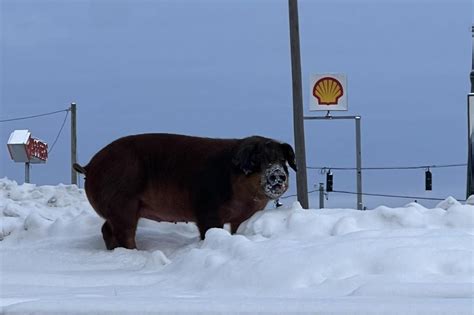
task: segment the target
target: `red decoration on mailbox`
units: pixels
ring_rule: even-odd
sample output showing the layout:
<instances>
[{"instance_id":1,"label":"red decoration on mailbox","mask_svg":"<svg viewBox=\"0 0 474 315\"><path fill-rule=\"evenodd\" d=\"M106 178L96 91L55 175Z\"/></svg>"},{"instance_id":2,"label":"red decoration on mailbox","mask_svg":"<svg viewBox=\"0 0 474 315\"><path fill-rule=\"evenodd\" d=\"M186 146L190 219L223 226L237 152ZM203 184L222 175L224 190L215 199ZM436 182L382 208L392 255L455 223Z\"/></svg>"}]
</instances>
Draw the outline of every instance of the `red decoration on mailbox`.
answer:
<instances>
[{"instance_id":1,"label":"red decoration on mailbox","mask_svg":"<svg viewBox=\"0 0 474 315\"><path fill-rule=\"evenodd\" d=\"M45 163L48 157L48 147L47 143L35 138L31 137L31 133L27 130L16 130L11 133L8 143L7 143L11 158L16 162L35 163Z\"/></svg>"}]
</instances>

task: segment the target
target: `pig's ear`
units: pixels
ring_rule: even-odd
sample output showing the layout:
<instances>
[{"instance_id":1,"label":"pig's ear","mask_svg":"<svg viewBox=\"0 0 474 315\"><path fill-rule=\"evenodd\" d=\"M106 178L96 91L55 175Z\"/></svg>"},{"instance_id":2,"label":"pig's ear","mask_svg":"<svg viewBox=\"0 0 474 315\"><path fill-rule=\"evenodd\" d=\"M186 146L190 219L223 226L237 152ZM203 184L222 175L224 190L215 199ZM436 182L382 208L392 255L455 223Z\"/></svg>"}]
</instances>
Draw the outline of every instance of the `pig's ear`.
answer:
<instances>
[{"instance_id":1,"label":"pig's ear","mask_svg":"<svg viewBox=\"0 0 474 315\"><path fill-rule=\"evenodd\" d=\"M246 175L250 174L258 170L260 162L259 163L259 158L261 155L262 142L256 137L250 137L245 139L239 146L232 160L233 164L236 166Z\"/></svg>"},{"instance_id":2,"label":"pig's ear","mask_svg":"<svg viewBox=\"0 0 474 315\"><path fill-rule=\"evenodd\" d=\"M293 149L289 144L285 143L284 142L281 146L283 153L283 154L289 165L295 172L297 171L297 167L295 154Z\"/></svg>"}]
</instances>

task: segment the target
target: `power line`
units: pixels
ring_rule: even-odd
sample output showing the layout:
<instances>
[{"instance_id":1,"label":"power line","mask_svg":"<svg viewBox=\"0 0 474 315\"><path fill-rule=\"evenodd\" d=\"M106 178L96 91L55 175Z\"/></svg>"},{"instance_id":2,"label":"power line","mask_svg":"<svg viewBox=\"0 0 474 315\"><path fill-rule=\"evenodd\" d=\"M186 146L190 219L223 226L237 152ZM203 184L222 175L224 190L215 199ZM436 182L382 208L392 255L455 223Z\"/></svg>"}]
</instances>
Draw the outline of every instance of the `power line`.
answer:
<instances>
[{"instance_id":1,"label":"power line","mask_svg":"<svg viewBox=\"0 0 474 315\"><path fill-rule=\"evenodd\" d=\"M67 118L69 114L70 109L69 108L67 109L59 110L51 112L34 115L19 117L8 119L1 119L0 122L8 122L15 121L24 120L41 117L57 114L62 112L66 112L66 114L63 121L58 133L51 147L47 152L51 153L61 134L67 120Z\"/></svg>"},{"instance_id":2,"label":"power line","mask_svg":"<svg viewBox=\"0 0 474 315\"><path fill-rule=\"evenodd\" d=\"M382 194L366 193L362 193L362 195L370 196L374 196L392 198L400 198L411 199L430 200L443 201L447 198L436 198L428 197L410 196L398 195ZM357 194L356 192L342 191L337 191L335 190L331 192L345 194ZM462 201L467 201L462 199L457 199L455 200Z\"/></svg>"},{"instance_id":3,"label":"power line","mask_svg":"<svg viewBox=\"0 0 474 315\"><path fill-rule=\"evenodd\" d=\"M363 193L362 193L362 195L371 196L381 197L392 198L416 199L422 200L426 200L443 201L447 199L445 198L423 197L417 196L394 195L388 194ZM334 190L333 193L348 194L356 195L359 193L355 192L343 191L338 191ZM285 196L284 197L280 197L280 199L285 199L298 196L295 194L291 195ZM310 194L319 191L319 189L315 189L308 192L308 194ZM461 201L467 201L464 199L457 199L456 197L456 200Z\"/></svg>"},{"instance_id":4,"label":"power line","mask_svg":"<svg viewBox=\"0 0 474 315\"><path fill-rule=\"evenodd\" d=\"M64 110L60 110L52 112L44 113L35 115L20 117L8 119L0 119L0 123L7 122L22 120L30 119L40 117L52 115L66 111L67 111L68 113L69 109L62 109Z\"/></svg>"},{"instance_id":5,"label":"power line","mask_svg":"<svg viewBox=\"0 0 474 315\"><path fill-rule=\"evenodd\" d=\"M297 194L291 194L293 195L289 195L282 197L278 198L280 199L285 199L293 197L297 197ZM316 190L312 190L308 191L308 195L309 194L313 193L320 190L318 189L314 189Z\"/></svg>"},{"instance_id":6,"label":"power line","mask_svg":"<svg viewBox=\"0 0 474 315\"><path fill-rule=\"evenodd\" d=\"M51 154L55 145L59 138L62 131L67 120L67 118L69 114L69 110L67 110L63 122L57 135L51 147L51 148L48 153Z\"/></svg>"},{"instance_id":7,"label":"power line","mask_svg":"<svg viewBox=\"0 0 474 315\"><path fill-rule=\"evenodd\" d=\"M430 165L408 166L381 167L362 167L361 170L405 170L422 169L439 168L443 168L460 167L467 166L467 163L460 163L456 164L444 164ZM319 167L321 166L313 167L309 166L308 169L319 170L344 170L342 171L349 170L357 170L357 168L353 167Z\"/></svg>"}]
</instances>

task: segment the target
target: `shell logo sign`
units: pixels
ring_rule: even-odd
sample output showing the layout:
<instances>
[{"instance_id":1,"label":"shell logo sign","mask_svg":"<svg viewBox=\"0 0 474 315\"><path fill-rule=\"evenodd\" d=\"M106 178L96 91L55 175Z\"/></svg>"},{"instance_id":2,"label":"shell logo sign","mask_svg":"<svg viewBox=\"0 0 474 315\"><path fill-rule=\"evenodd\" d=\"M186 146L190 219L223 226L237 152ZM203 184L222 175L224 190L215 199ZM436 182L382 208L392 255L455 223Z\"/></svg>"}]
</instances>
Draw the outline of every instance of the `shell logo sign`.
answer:
<instances>
[{"instance_id":1,"label":"shell logo sign","mask_svg":"<svg viewBox=\"0 0 474 315\"><path fill-rule=\"evenodd\" d=\"M321 110L325 111L338 110L347 110L346 76L343 74L320 74L312 76L311 83L310 110L314 111Z\"/></svg>"},{"instance_id":2,"label":"shell logo sign","mask_svg":"<svg viewBox=\"0 0 474 315\"><path fill-rule=\"evenodd\" d=\"M336 105L339 99L344 93L342 85L339 81L333 78L329 77L324 77L316 82L313 89L313 94L318 100L318 104L331 105Z\"/></svg>"}]
</instances>

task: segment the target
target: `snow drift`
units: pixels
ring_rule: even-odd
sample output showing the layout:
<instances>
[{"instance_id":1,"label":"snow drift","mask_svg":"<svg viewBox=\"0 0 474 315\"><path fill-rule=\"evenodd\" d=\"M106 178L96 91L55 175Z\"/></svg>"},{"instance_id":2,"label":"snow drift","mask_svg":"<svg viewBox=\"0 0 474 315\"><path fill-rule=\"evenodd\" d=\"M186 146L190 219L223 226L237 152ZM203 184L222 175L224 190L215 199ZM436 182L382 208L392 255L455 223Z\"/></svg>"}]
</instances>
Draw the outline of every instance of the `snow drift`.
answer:
<instances>
[{"instance_id":1,"label":"snow drift","mask_svg":"<svg viewBox=\"0 0 474 315\"><path fill-rule=\"evenodd\" d=\"M296 203L289 207L260 211L240 226L238 234L232 235L225 229L209 229L205 241L200 241L196 226L192 224L172 224L141 220L136 237L139 250L118 249L107 252L100 231L102 220L89 205L83 190L68 185L50 186L20 185L7 179L0 179L0 227L1 280L0 305L6 314L31 312L71 314L80 313L232 313L251 312L280 313L303 312L323 314L472 314L474 293L474 207L449 198L431 210L414 202L399 208L380 207L365 211L346 209L316 209L304 210Z\"/></svg>"}]
</instances>

